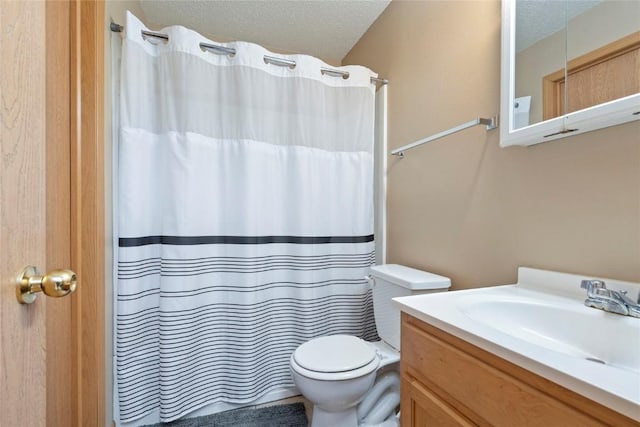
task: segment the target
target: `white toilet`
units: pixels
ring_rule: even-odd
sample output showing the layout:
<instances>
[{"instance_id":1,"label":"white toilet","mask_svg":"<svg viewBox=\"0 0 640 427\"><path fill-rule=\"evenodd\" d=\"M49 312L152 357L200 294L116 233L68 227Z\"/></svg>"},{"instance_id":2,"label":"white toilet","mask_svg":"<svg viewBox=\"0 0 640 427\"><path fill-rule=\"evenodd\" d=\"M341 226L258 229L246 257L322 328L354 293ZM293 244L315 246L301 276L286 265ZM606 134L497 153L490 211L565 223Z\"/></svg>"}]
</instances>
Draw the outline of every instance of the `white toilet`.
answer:
<instances>
[{"instance_id":1,"label":"white toilet","mask_svg":"<svg viewBox=\"0 0 640 427\"><path fill-rule=\"evenodd\" d=\"M377 330L382 342L367 342L357 337L346 335L334 335L315 338L300 345L292 354L290 363L293 380L300 392L314 405L311 427L353 427L368 425L382 425L378 419L372 422L370 413L386 413L388 408L372 408L372 406L390 406L391 412L398 405L399 398L397 373L388 374L373 386L377 375L385 367L398 362L400 358L400 311L393 305L392 298L411 295L445 291L450 287L450 279L445 277L399 265L389 264L371 267L370 278L373 288L373 306ZM379 398L388 386L395 389L387 399ZM396 421L384 425L397 425Z\"/></svg>"}]
</instances>

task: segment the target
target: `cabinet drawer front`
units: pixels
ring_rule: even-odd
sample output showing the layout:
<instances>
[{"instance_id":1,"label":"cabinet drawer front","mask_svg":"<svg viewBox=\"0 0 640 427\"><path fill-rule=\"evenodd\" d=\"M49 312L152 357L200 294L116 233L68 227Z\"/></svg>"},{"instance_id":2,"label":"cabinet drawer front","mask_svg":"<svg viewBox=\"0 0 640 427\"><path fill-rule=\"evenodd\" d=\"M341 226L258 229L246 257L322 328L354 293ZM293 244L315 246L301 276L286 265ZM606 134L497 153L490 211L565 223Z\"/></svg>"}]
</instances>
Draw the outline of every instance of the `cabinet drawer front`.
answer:
<instances>
[{"instance_id":1,"label":"cabinet drawer front","mask_svg":"<svg viewBox=\"0 0 640 427\"><path fill-rule=\"evenodd\" d=\"M466 353L419 328L405 318L402 329L402 373L414 377L439 394L454 407L480 425L507 426L563 426L600 426L604 425L591 417L574 409L496 368Z\"/></svg>"},{"instance_id":2,"label":"cabinet drawer front","mask_svg":"<svg viewBox=\"0 0 640 427\"><path fill-rule=\"evenodd\" d=\"M432 392L419 383L416 379L403 375L401 385L402 405L401 409L402 427L416 427L420 426L437 427L452 427L456 426L465 427L471 427L476 426Z\"/></svg>"}]
</instances>

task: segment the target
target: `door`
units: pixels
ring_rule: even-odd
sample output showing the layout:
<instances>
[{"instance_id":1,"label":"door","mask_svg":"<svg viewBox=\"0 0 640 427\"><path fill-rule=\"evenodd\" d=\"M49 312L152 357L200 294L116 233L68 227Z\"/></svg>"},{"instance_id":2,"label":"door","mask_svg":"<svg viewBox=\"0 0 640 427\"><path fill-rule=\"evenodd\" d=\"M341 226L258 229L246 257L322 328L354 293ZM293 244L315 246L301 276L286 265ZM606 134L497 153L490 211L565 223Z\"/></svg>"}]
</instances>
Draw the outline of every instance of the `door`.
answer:
<instances>
[{"instance_id":1,"label":"door","mask_svg":"<svg viewBox=\"0 0 640 427\"><path fill-rule=\"evenodd\" d=\"M640 65L640 32L636 32L571 60L567 65L569 82L567 87L568 113L577 111L638 93L640 89L640 76L637 71ZM543 77L543 116L544 120L564 115L565 89L564 68Z\"/></svg>"},{"instance_id":2,"label":"door","mask_svg":"<svg viewBox=\"0 0 640 427\"><path fill-rule=\"evenodd\" d=\"M0 1L0 217L0 426L81 426L104 425L104 294L104 256L103 233L104 190L101 186L102 154L100 93L102 85L100 65L102 52L101 37L103 4L99 2L37 1ZM15 293L14 278L25 265L35 265L41 274L56 268L71 268L78 273L78 292L63 298L52 298L39 294L31 305L19 305Z\"/></svg>"},{"instance_id":3,"label":"door","mask_svg":"<svg viewBox=\"0 0 640 427\"><path fill-rule=\"evenodd\" d=\"M0 426L45 426L48 414L57 425L71 425L64 406L71 407L72 386L71 357L71 296L54 300L39 295L33 305L18 304L12 283L19 270L27 265L34 265L43 273L52 268L70 268L70 241L69 92L69 49L68 36L45 38L45 29L51 26L47 19L48 6L51 20L68 19L68 12L53 3L30 1L10 2L0 1L0 50L4 58L0 63L0 136L2 153L0 171L0 270L2 279L0 297L0 333L1 339L0 368ZM51 400L49 393L60 398Z\"/></svg>"}]
</instances>

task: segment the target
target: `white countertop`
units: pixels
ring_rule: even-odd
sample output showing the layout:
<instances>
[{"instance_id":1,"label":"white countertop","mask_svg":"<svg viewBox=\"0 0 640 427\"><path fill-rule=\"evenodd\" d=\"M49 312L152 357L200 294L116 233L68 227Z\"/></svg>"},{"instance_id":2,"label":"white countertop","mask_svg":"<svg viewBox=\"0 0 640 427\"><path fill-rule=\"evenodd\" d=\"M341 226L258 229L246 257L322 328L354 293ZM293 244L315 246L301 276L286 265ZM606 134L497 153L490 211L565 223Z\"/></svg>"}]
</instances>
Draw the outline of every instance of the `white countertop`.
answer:
<instances>
[{"instance_id":1,"label":"white countertop","mask_svg":"<svg viewBox=\"0 0 640 427\"><path fill-rule=\"evenodd\" d=\"M397 298L393 300L402 311L449 333L636 420L640 422L640 319L609 313L583 305L587 291L580 289L580 280L594 278L520 267L517 284ZM635 299L640 288L640 284L605 279L608 289L625 290ZM586 358L602 359L606 364L597 363Z\"/></svg>"}]
</instances>

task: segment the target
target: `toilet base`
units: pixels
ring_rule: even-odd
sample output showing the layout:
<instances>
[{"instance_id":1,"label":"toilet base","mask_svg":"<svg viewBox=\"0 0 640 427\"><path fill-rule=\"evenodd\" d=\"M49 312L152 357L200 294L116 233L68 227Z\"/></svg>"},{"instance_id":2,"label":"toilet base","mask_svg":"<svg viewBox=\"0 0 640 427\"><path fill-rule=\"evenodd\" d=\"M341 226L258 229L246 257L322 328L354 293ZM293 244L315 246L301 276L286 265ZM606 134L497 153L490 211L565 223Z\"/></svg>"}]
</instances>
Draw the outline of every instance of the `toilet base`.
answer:
<instances>
[{"instance_id":1,"label":"toilet base","mask_svg":"<svg viewBox=\"0 0 640 427\"><path fill-rule=\"evenodd\" d=\"M337 412L328 412L316 406L314 406L310 427L357 427L358 423L356 407L353 407L343 411Z\"/></svg>"}]
</instances>

